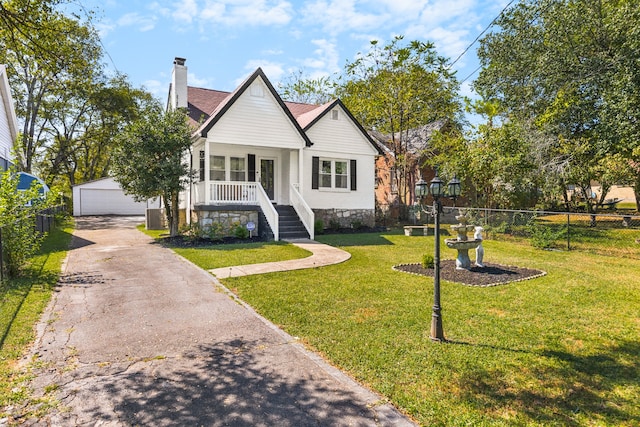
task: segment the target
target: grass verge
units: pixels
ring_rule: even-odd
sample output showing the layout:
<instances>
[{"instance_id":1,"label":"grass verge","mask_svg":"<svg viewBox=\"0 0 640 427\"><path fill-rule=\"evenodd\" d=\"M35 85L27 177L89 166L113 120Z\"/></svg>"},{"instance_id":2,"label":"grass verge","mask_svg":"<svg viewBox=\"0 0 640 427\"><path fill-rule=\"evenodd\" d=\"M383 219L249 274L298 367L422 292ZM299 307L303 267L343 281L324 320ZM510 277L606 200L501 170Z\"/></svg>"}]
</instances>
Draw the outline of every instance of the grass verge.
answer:
<instances>
[{"instance_id":1,"label":"grass verge","mask_svg":"<svg viewBox=\"0 0 640 427\"><path fill-rule=\"evenodd\" d=\"M219 244L207 246L191 247L170 247L177 253L204 269L210 269L226 267L296 259L308 257L312 254L308 251L286 242L281 241L277 242L264 242L241 244ZM142 224L138 229L157 240L161 240L163 234L168 231L148 230Z\"/></svg>"},{"instance_id":2,"label":"grass verge","mask_svg":"<svg viewBox=\"0 0 640 427\"><path fill-rule=\"evenodd\" d=\"M48 303L59 276L61 265L68 249L73 227L72 219L68 219L50 232L37 255L33 259L22 277L8 281L0 288L0 378L0 419L8 415L7 410L12 407L15 415L15 407L24 407L30 398L28 389L25 384L30 374L19 366L19 362L35 338L34 327ZM40 409L45 407L47 402L41 402Z\"/></svg>"},{"instance_id":3,"label":"grass verge","mask_svg":"<svg viewBox=\"0 0 640 427\"><path fill-rule=\"evenodd\" d=\"M434 280L393 271L394 264L420 262L423 254L433 252L433 237L390 234L317 236L320 241L347 249L353 256L348 262L328 267L226 279L224 283L257 311L364 383L372 387L421 424L437 426L463 425L486 426L634 426L640 424L640 299L637 260L605 256L595 253L542 251L531 247L527 242L485 241L485 261L544 270L549 274L541 278L489 288L473 288L443 281L441 294L446 345L428 340ZM443 259L453 259L456 253L442 245Z\"/></svg>"}]
</instances>

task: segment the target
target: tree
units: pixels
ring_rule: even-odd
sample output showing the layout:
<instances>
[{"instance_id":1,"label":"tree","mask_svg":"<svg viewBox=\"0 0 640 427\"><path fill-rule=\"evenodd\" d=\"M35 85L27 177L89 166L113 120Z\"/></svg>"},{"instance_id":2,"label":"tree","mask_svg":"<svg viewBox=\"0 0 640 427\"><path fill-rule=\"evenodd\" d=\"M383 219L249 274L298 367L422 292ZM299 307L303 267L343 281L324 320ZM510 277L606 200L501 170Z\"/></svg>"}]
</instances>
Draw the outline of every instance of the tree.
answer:
<instances>
[{"instance_id":1,"label":"tree","mask_svg":"<svg viewBox=\"0 0 640 427\"><path fill-rule=\"evenodd\" d=\"M51 142L46 132L50 120L60 116L59 110L73 104L75 109L81 109L86 101L88 89L94 82L102 78L102 65L100 61L103 54L97 32L93 27L80 23L77 19L66 16L52 7L56 2L14 0L3 3L3 11L10 11L10 16L28 16L28 18L13 21L13 27L0 27L0 61L8 64L10 81L16 104L16 113L22 123L21 137L15 148L17 168L31 173L45 147ZM67 119L67 126L74 126L71 119Z\"/></svg>"},{"instance_id":2,"label":"tree","mask_svg":"<svg viewBox=\"0 0 640 427\"><path fill-rule=\"evenodd\" d=\"M113 169L115 180L120 183L126 194L132 194L137 201L160 197L163 200L171 237L178 235L179 206L179 193L186 188L193 174L186 156L191 144L191 131L185 111L180 109L164 112L157 103L146 110L145 115L125 128L125 130L116 136L117 147L113 157Z\"/></svg>"},{"instance_id":3,"label":"tree","mask_svg":"<svg viewBox=\"0 0 640 427\"><path fill-rule=\"evenodd\" d=\"M283 82L278 84L280 93L283 99L292 102L320 105L324 104L335 98L336 87L337 83L327 76L311 77L306 75L302 69L291 73Z\"/></svg>"},{"instance_id":4,"label":"tree","mask_svg":"<svg viewBox=\"0 0 640 427\"><path fill-rule=\"evenodd\" d=\"M2 254L6 263L5 268L10 278L18 276L29 260L39 249L44 236L35 229L35 216L38 211L52 205L52 199L43 199L39 193L39 185L35 184L29 189L25 191L18 191L19 178L13 169L0 173L0 227L2 235Z\"/></svg>"},{"instance_id":5,"label":"tree","mask_svg":"<svg viewBox=\"0 0 640 427\"><path fill-rule=\"evenodd\" d=\"M640 143L640 124L637 119L640 109L640 68L637 63L640 52L640 12L635 1L625 0L606 2L598 0L528 0L518 4L503 14L496 22L500 29L482 39L478 54L484 67L474 86L487 99L498 100L506 121L527 124L532 133L544 135L543 141L546 145L536 152L549 154L548 158L539 158L540 171L549 163L560 166L556 168L557 192L566 195L566 184L575 184L581 188L589 188L591 180L604 181L608 179L604 172L613 155L620 154L629 162L638 162L635 154ZM640 176L637 176L636 200L640 199Z\"/></svg>"},{"instance_id":6,"label":"tree","mask_svg":"<svg viewBox=\"0 0 640 427\"><path fill-rule=\"evenodd\" d=\"M390 148L396 160L396 177L400 204L405 205L408 201L403 199L405 194L410 194L413 187L412 174L421 156L411 156L407 149L411 131L437 121L443 121L450 124L449 128L453 131L455 145L460 141L461 104L457 94L458 84L454 75L447 67L445 58L438 56L433 44L428 42L412 41L404 44L402 36L398 36L382 47L377 41L372 41L369 52L360 55L352 62L347 62L344 79L339 86L337 93L348 108L364 127L390 136Z\"/></svg>"},{"instance_id":7,"label":"tree","mask_svg":"<svg viewBox=\"0 0 640 427\"><path fill-rule=\"evenodd\" d=\"M107 176L111 163L111 157L114 144L112 136L122 131L126 125L136 120L144 109L152 102L152 96L144 90L132 88L124 76L118 75L106 81L100 80L82 88L80 92L59 100L56 107L49 115L45 132L51 142L45 147L42 161L38 167L43 177L49 183L57 183L66 188L78 183L92 180Z\"/></svg>"}]
</instances>

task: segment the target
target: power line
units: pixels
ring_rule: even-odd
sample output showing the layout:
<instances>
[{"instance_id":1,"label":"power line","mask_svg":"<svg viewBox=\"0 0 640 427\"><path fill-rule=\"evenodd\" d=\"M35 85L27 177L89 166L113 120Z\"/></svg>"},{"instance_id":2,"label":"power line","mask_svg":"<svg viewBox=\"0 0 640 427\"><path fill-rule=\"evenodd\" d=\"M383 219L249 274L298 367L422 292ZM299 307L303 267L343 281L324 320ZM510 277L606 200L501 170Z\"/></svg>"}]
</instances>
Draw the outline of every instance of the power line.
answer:
<instances>
[{"instance_id":1,"label":"power line","mask_svg":"<svg viewBox=\"0 0 640 427\"><path fill-rule=\"evenodd\" d=\"M486 32L492 27L497 20L511 5L515 0L511 0L489 24L473 41L472 43L468 45L460 55L451 63L450 63L448 67L449 69L463 57L469 50L479 39Z\"/></svg>"},{"instance_id":2,"label":"power line","mask_svg":"<svg viewBox=\"0 0 640 427\"><path fill-rule=\"evenodd\" d=\"M460 86L461 85L474 75L477 72L482 68L482 65L479 65L477 68L472 71L469 75L459 82Z\"/></svg>"},{"instance_id":3,"label":"power line","mask_svg":"<svg viewBox=\"0 0 640 427\"><path fill-rule=\"evenodd\" d=\"M117 74L120 75L120 72L113 59L103 42L101 38L98 33L98 42L101 46L105 55L107 56ZM69 2L75 4L80 7L84 14L87 20L91 25L92 29L96 29L93 26L93 21L90 13L80 1L76 2Z\"/></svg>"}]
</instances>

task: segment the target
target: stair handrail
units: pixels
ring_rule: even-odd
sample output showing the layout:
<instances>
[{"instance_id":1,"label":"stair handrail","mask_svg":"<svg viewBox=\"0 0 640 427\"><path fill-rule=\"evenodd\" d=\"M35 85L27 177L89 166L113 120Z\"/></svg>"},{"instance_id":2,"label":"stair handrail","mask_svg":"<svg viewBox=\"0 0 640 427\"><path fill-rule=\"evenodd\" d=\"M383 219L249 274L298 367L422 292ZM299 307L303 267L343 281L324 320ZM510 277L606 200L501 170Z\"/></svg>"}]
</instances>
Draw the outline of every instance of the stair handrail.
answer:
<instances>
[{"instance_id":1,"label":"stair handrail","mask_svg":"<svg viewBox=\"0 0 640 427\"><path fill-rule=\"evenodd\" d=\"M290 201L292 206L298 215L301 221L305 227L312 241L314 238L314 227L315 217L313 212L304 199L299 191L299 184L295 183L291 183L290 190Z\"/></svg>"},{"instance_id":2,"label":"stair handrail","mask_svg":"<svg viewBox=\"0 0 640 427\"><path fill-rule=\"evenodd\" d=\"M262 185L256 185L257 191L257 199L265 217L274 234L274 240L277 241L279 240L279 216L269 197L266 193Z\"/></svg>"}]
</instances>

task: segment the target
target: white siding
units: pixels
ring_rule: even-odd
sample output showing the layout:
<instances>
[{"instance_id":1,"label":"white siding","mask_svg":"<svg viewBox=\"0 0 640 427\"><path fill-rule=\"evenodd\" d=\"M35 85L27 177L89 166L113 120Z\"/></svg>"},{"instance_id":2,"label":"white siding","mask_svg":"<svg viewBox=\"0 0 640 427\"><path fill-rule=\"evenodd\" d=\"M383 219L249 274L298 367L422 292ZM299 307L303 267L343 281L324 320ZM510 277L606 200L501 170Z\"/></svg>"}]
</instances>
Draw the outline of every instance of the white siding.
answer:
<instances>
[{"instance_id":1,"label":"white siding","mask_svg":"<svg viewBox=\"0 0 640 427\"><path fill-rule=\"evenodd\" d=\"M337 106L333 109L337 109L339 113L339 119L333 121L331 111L326 114L306 132L313 144L313 148L329 152L351 154L367 154L376 156L377 152L370 143L353 122L345 113L342 109Z\"/></svg>"},{"instance_id":2,"label":"white siding","mask_svg":"<svg viewBox=\"0 0 640 427\"><path fill-rule=\"evenodd\" d=\"M375 157L371 155L359 155L331 152L327 152L307 149L304 153L303 170L304 175L303 196L312 209L329 209L333 208L342 209L375 209L375 204L374 184L375 170ZM346 189L335 190L325 189L312 189L312 156L324 158L352 160L356 160L357 166L357 190L353 191Z\"/></svg>"},{"instance_id":3,"label":"white siding","mask_svg":"<svg viewBox=\"0 0 640 427\"><path fill-rule=\"evenodd\" d=\"M261 85L263 96L254 96L250 87L245 91L211 129L208 134L208 141L227 144L252 145L262 147L285 148L299 148L305 145L304 140L284 111L264 84L261 78L257 78L251 85Z\"/></svg>"},{"instance_id":4,"label":"white siding","mask_svg":"<svg viewBox=\"0 0 640 427\"><path fill-rule=\"evenodd\" d=\"M308 130L307 134L314 145L304 150L303 171L303 196L311 208L320 209L336 208L341 209L374 209L375 205L375 158L377 152L366 138L341 108L337 107L339 120L333 120L331 112L326 114ZM357 191L339 189L312 189L312 160L313 156L330 159L356 160L357 178Z\"/></svg>"},{"instance_id":5,"label":"white siding","mask_svg":"<svg viewBox=\"0 0 640 427\"><path fill-rule=\"evenodd\" d=\"M13 139L10 131L7 112L4 104L3 100L0 100L0 157L7 160L9 159L9 155L11 151L12 139Z\"/></svg>"},{"instance_id":6,"label":"white siding","mask_svg":"<svg viewBox=\"0 0 640 427\"><path fill-rule=\"evenodd\" d=\"M17 125L14 107L5 67L4 65L0 65L0 158L11 161L11 151L14 141L17 136Z\"/></svg>"}]
</instances>

